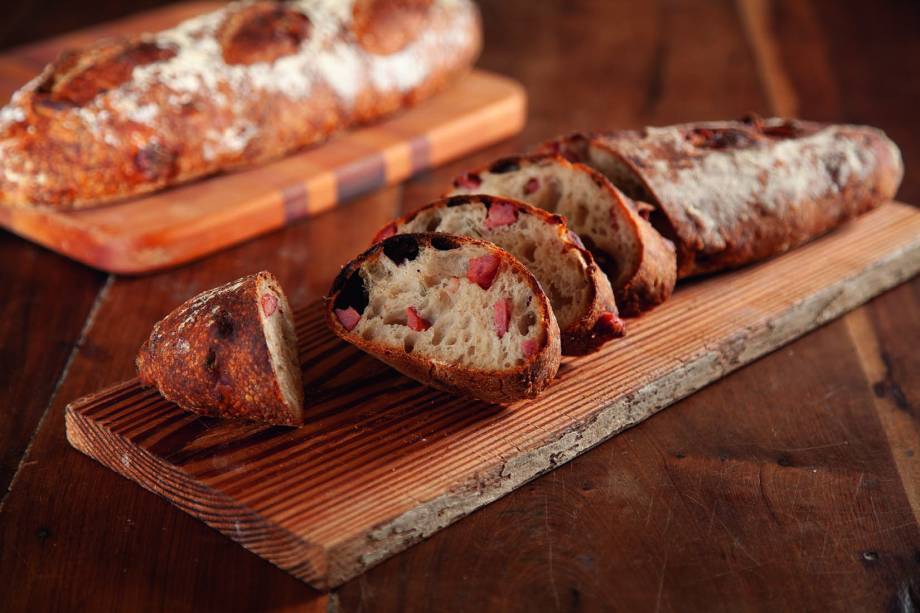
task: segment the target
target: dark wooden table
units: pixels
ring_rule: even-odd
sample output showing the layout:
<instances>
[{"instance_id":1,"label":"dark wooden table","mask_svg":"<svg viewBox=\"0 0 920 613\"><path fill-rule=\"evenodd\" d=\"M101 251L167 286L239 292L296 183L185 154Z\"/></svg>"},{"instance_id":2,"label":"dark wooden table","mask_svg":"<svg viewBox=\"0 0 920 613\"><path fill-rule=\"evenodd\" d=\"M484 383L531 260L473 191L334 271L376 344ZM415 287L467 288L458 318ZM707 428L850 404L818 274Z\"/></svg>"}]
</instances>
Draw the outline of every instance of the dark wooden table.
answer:
<instances>
[{"instance_id":1,"label":"dark wooden table","mask_svg":"<svg viewBox=\"0 0 920 613\"><path fill-rule=\"evenodd\" d=\"M0 233L0 388L3 392L0 435L0 610L204 610L615 610L619 611L856 610L916 611L920 606L920 283L917 278L706 389L441 532L327 595L319 594L166 502L71 449L64 438L63 408L71 399L131 376L134 353L154 321L185 298L222 282L265 267L277 273L297 304L322 296L345 254L355 252L387 218L430 199L458 171L572 128L629 127L696 119L734 117L750 111L878 125L901 145L908 171L899 199L920 204L920 4L911 1L765 0L561 1L494 0L482 3L488 43L480 65L520 78L531 94L531 119L522 137L332 212L174 271L141 278L118 278L93 271L6 233ZM75 28L125 7L102 1L52 11L40 1L17 8L4 45L53 32L56 24Z\"/></svg>"}]
</instances>

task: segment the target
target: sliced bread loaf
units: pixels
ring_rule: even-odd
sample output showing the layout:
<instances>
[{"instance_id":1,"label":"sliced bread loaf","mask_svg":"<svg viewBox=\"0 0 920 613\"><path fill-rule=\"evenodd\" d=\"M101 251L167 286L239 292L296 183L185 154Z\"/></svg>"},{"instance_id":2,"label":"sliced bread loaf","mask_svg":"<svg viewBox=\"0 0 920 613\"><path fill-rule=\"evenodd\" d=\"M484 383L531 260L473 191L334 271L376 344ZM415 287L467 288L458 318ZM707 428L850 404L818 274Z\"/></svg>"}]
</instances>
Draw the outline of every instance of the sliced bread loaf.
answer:
<instances>
[{"instance_id":1,"label":"sliced bread loaf","mask_svg":"<svg viewBox=\"0 0 920 613\"><path fill-rule=\"evenodd\" d=\"M560 361L559 330L549 302L533 275L510 254L490 243L472 238L433 233L396 235L379 242L345 266L336 279L326 299L328 324L337 335L416 380L452 392L471 395L486 401L500 403L535 397L556 375Z\"/></svg>"},{"instance_id":2,"label":"sliced bread loaf","mask_svg":"<svg viewBox=\"0 0 920 613\"><path fill-rule=\"evenodd\" d=\"M573 134L545 143L541 151L555 152L598 169L628 195L654 206L650 222L678 246L678 274L681 278L745 265L786 251L816 237L894 197L903 175L903 163L897 146L880 130L865 126L823 124L792 119L750 117L742 121L716 121L604 133Z\"/></svg>"},{"instance_id":3,"label":"sliced bread loaf","mask_svg":"<svg viewBox=\"0 0 920 613\"><path fill-rule=\"evenodd\" d=\"M620 312L626 315L635 315L659 304L671 296L676 278L676 263L673 245L656 232L641 215L638 207L611 184L603 175L584 165L570 162L558 155L548 154L506 158L457 178L449 195L466 194L486 194L517 199L565 217L569 227L580 236L601 267L610 277Z\"/></svg>"},{"instance_id":4,"label":"sliced bread loaf","mask_svg":"<svg viewBox=\"0 0 920 613\"><path fill-rule=\"evenodd\" d=\"M437 201L389 224L378 233L375 243L397 233L438 232L484 239L497 245L520 260L537 279L550 301L561 332L562 353L566 355L583 355L595 351L606 342L624 334L624 325L617 315L617 308L608 278L597 266L577 235L570 231L562 217L514 200L491 196L475 195L461 195Z\"/></svg>"},{"instance_id":5,"label":"sliced bread loaf","mask_svg":"<svg viewBox=\"0 0 920 613\"><path fill-rule=\"evenodd\" d=\"M187 410L206 415L252 420L271 424L296 425L303 421L303 390L296 335L289 304L276 278L270 272L260 272L197 295L176 309L155 325L150 336L141 348L136 361L139 378L143 384L156 387L164 397Z\"/></svg>"}]
</instances>

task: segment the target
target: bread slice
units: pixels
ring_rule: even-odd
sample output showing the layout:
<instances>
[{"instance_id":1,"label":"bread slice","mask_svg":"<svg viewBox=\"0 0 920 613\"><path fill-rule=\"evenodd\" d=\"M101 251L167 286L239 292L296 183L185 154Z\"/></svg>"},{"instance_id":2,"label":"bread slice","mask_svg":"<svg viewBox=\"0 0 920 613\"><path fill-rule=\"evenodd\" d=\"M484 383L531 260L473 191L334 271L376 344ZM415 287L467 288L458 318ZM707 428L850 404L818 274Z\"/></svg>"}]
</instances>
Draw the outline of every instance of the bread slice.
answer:
<instances>
[{"instance_id":1,"label":"bread slice","mask_svg":"<svg viewBox=\"0 0 920 613\"><path fill-rule=\"evenodd\" d=\"M627 194L655 206L649 221L676 244L678 251L678 274L681 278L735 267L785 252L894 197L904 173L899 148L879 130L864 126L822 124L791 119L750 117L742 121L705 122L604 133L572 134L544 144L541 151L561 153L569 159L586 163L601 172Z\"/></svg>"},{"instance_id":2,"label":"bread slice","mask_svg":"<svg viewBox=\"0 0 920 613\"><path fill-rule=\"evenodd\" d=\"M584 165L570 162L558 155L547 154L506 158L458 177L448 195L467 194L486 194L517 199L565 217L569 227L580 236L603 270L609 275L620 312L625 315L635 315L665 301L672 293L676 277L675 251L672 244L657 233L641 215L638 207L615 188L603 175Z\"/></svg>"},{"instance_id":3,"label":"bread slice","mask_svg":"<svg viewBox=\"0 0 920 613\"><path fill-rule=\"evenodd\" d=\"M303 422L303 385L297 349L297 341L290 306L276 278L270 272L260 272L202 293L187 301L156 324L150 336L141 348L136 361L139 378L144 385L156 387L164 397L187 410L205 415L244 419L278 425L297 425Z\"/></svg>"},{"instance_id":4,"label":"bread slice","mask_svg":"<svg viewBox=\"0 0 920 613\"><path fill-rule=\"evenodd\" d=\"M337 335L418 381L455 393L471 395L488 402L503 403L536 396L551 383L558 370L561 355L559 330L548 299L531 273L509 253L487 242L472 238L434 233L395 235L376 244L342 268L326 299L328 324Z\"/></svg>"},{"instance_id":5,"label":"bread slice","mask_svg":"<svg viewBox=\"0 0 920 613\"><path fill-rule=\"evenodd\" d=\"M619 318L613 292L607 277L598 267L578 236L569 230L563 218L515 200L483 195L463 195L437 201L389 224L378 233L375 242L396 234L423 232L438 232L484 239L497 245L520 260L537 279L550 301L561 332L562 354L567 355L583 355L594 352L607 341L624 335L624 325Z\"/></svg>"}]
</instances>

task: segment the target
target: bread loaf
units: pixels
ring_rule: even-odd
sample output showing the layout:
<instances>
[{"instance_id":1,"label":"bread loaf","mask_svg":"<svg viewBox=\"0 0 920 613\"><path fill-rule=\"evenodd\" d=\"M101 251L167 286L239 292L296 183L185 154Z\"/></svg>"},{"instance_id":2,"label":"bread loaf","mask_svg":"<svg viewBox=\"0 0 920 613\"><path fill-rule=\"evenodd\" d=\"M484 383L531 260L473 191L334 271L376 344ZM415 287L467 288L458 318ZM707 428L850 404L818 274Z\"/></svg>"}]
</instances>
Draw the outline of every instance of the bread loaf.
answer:
<instances>
[{"instance_id":1,"label":"bread loaf","mask_svg":"<svg viewBox=\"0 0 920 613\"><path fill-rule=\"evenodd\" d=\"M862 126L821 124L796 120L751 118L743 121L707 122L631 131L570 135L543 145L542 152L557 152L598 169L630 197L655 205L651 223L677 244L680 278L731 268L787 251L894 197L904 172L899 149L880 130Z\"/></svg>"},{"instance_id":2,"label":"bread loaf","mask_svg":"<svg viewBox=\"0 0 920 613\"><path fill-rule=\"evenodd\" d=\"M389 224L377 235L375 242L392 235L419 232L436 232L476 237L493 243L515 256L536 277L550 301L561 331L563 355L584 355L595 351L608 341L624 334L624 325L617 315L617 309L610 282L597 266L577 235L570 231L562 217L514 200L491 196L465 195L437 201Z\"/></svg>"},{"instance_id":3,"label":"bread loaf","mask_svg":"<svg viewBox=\"0 0 920 613\"><path fill-rule=\"evenodd\" d=\"M228 169L259 164L324 139L338 130L382 117L430 96L472 65L481 45L478 13L471 0L297 0L286 2L257 0L235 3L162 32L123 39L102 41L85 49L66 53L16 93L0 114L0 202L10 205L45 205L64 209L86 207L155 190Z\"/></svg>"},{"instance_id":4,"label":"bread loaf","mask_svg":"<svg viewBox=\"0 0 920 613\"><path fill-rule=\"evenodd\" d=\"M376 244L345 266L337 277L326 299L327 322L335 334L418 381L450 392L471 395L487 402L504 403L537 396L551 382L558 370L561 356L559 330L548 300L533 275L511 255L490 243L467 237L433 233L394 235Z\"/></svg>"},{"instance_id":5,"label":"bread loaf","mask_svg":"<svg viewBox=\"0 0 920 613\"><path fill-rule=\"evenodd\" d=\"M673 291L676 272L674 246L660 236L642 216L639 207L611 185L603 175L582 164L570 162L555 154L513 157L499 160L488 166L471 171L455 179L450 194L488 194L520 200L566 218L568 226L580 236L601 267L609 276L620 312L626 315L636 315L666 300Z\"/></svg>"},{"instance_id":6,"label":"bread loaf","mask_svg":"<svg viewBox=\"0 0 920 613\"><path fill-rule=\"evenodd\" d=\"M274 276L267 272L260 272L195 296L158 322L137 356L137 370L142 384L156 387L164 397L187 410L205 415L244 419L279 425L296 425L302 423L303 390L295 330L290 307L283 291Z\"/></svg>"}]
</instances>

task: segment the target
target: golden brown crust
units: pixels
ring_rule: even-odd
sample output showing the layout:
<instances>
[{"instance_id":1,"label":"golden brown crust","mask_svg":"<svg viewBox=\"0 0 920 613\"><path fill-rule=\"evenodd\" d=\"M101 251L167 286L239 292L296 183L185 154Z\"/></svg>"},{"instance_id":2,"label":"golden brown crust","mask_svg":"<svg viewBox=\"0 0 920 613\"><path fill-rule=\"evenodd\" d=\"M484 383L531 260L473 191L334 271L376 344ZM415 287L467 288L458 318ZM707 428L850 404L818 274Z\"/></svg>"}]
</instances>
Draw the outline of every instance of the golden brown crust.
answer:
<instances>
[{"instance_id":1,"label":"golden brown crust","mask_svg":"<svg viewBox=\"0 0 920 613\"><path fill-rule=\"evenodd\" d=\"M628 193L654 204L658 208L652 219L658 229L677 242L680 278L739 266L787 251L894 197L904 171L898 149L881 131L864 126L830 125L795 120L754 118L742 121L697 123L633 131L572 135L547 143L544 148L593 165L611 176L603 157L617 159L627 176L620 173L612 179Z\"/></svg>"},{"instance_id":2,"label":"golden brown crust","mask_svg":"<svg viewBox=\"0 0 920 613\"><path fill-rule=\"evenodd\" d=\"M644 248L641 253L641 262L635 274L618 292L620 308L624 315L635 316L660 304L670 298L676 284L677 276L675 247L672 242L666 239L652 227L650 223L640 215L636 214L634 220Z\"/></svg>"},{"instance_id":3,"label":"golden brown crust","mask_svg":"<svg viewBox=\"0 0 920 613\"><path fill-rule=\"evenodd\" d=\"M618 203L622 219L626 219L639 237L638 242L641 247L637 255L640 263L633 275L622 284L614 288L618 307L624 316L636 316L668 300L672 294L677 280L676 253L674 244L656 231L642 214L644 210L643 203L636 203L611 184L601 173L583 164L577 163L573 165L592 175L597 183Z\"/></svg>"},{"instance_id":4,"label":"golden brown crust","mask_svg":"<svg viewBox=\"0 0 920 613\"><path fill-rule=\"evenodd\" d=\"M155 325L150 336L140 349L136 361L137 371L142 384L156 387L164 397L187 410L204 415L237 418L282 425L297 425L302 419L301 411L287 407L273 369L260 315L258 311L260 302L259 290L260 282L268 282L280 290L277 280L269 272L259 272L198 295L176 309ZM283 309L286 303L282 301L276 308Z\"/></svg>"},{"instance_id":5,"label":"golden brown crust","mask_svg":"<svg viewBox=\"0 0 920 613\"><path fill-rule=\"evenodd\" d=\"M468 0L430 0L423 4L401 0L308 1L279 2L264 1L236 3L163 32L120 41L106 41L61 58L15 94L10 104L0 111L0 202L12 205L45 205L63 209L88 207L150 192L224 170L260 164L323 140L339 130L381 118L434 94L471 66L480 49L480 26L475 5Z\"/></svg>"},{"instance_id":6,"label":"golden brown crust","mask_svg":"<svg viewBox=\"0 0 920 613\"><path fill-rule=\"evenodd\" d=\"M462 395L469 395L491 403L508 403L527 398L535 398L549 385L557 373L561 359L559 331L548 300L534 277L514 257L490 243L468 237L431 233L395 236L377 243L343 267L325 299L327 324L336 335L412 378L436 388ZM536 353L522 366L501 370L482 370L437 362L366 340L346 330L334 313L340 292L347 291L350 280L362 266L381 257L388 244L407 236L415 239L421 249L432 248L431 241L441 238L461 244L478 245L486 248L527 282L534 296L539 302L539 323L545 334Z\"/></svg>"},{"instance_id":7,"label":"golden brown crust","mask_svg":"<svg viewBox=\"0 0 920 613\"><path fill-rule=\"evenodd\" d=\"M402 232L402 228L417 217L423 211L439 208L450 208L471 204L480 204L488 208L497 203L512 207L520 214L536 217L553 228L563 249L576 252L583 263L584 284L590 296L587 307L576 320L561 330L561 345L563 355L572 356L586 355L595 352L608 341L625 335L625 327L619 315L615 298L609 281L579 237L569 230L564 218L520 201L496 196L472 195L458 195L435 201L389 223L376 234L375 243L393 234ZM488 240L487 234L479 237Z\"/></svg>"}]
</instances>

